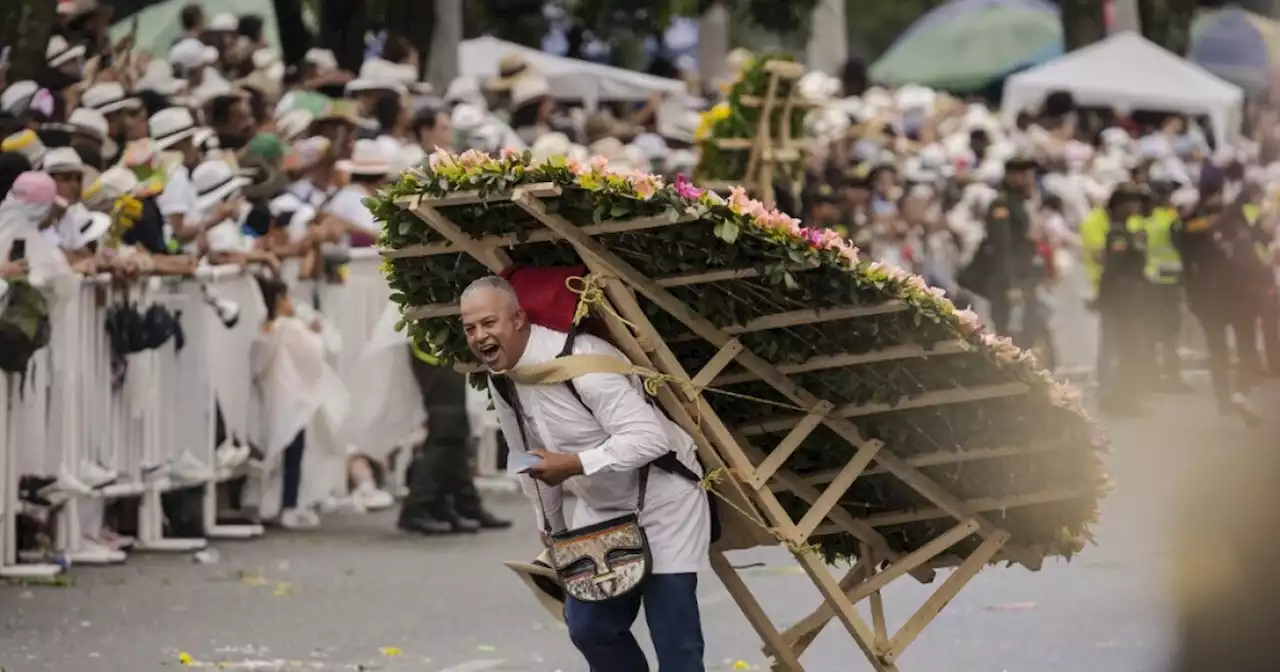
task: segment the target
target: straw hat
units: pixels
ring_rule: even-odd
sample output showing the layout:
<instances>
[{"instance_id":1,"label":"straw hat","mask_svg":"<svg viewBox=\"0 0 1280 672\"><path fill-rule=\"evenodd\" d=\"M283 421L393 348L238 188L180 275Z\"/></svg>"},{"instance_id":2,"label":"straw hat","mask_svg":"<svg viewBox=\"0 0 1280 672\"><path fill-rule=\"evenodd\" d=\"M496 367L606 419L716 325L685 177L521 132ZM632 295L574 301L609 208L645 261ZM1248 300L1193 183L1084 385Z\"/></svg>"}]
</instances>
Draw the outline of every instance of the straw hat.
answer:
<instances>
[{"instance_id":1,"label":"straw hat","mask_svg":"<svg viewBox=\"0 0 1280 672\"><path fill-rule=\"evenodd\" d=\"M173 146L185 139L192 138L198 146L214 134L212 130L198 126L190 111L183 107L174 107L161 110L152 115L148 121L149 133L154 151L158 152Z\"/></svg>"},{"instance_id":2,"label":"straw hat","mask_svg":"<svg viewBox=\"0 0 1280 672\"><path fill-rule=\"evenodd\" d=\"M363 63L356 78L347 83L345 90L348 95L362 92L375 91L389 91L402 94L408 91L405 82L406 75L411 82L415 77L404 69L411 66L402 66L380 58L370 58Z\"/></svg>"},{"instance_id":3,"label":"straw hat","mask_svg":"<svg viewBox=\"0 0 1280 672\"><path fill-rule=\"evenodd\" d=\"M109 135L109 125L105 115L93 109L81 107L73 111L68 119L68 124L73 127L75 131L92 137L102 144L102 153L108 158L116 156L119 148Z\"/></svg>"},{"instance_id":4,"label":"straw hat","mask_svg":"<svg viewBox=\"0 0 1280 672\"><path fill-rule=\"evenodd\" d=\"M51 175L78 172L82 174L85 184L97 178L98 172L85 164L76 150L69 147L56 147L48 150L43 159L41 167L41 171Z\"/></svg>"},{"instance_id":5,"label":"straw hat","mask_svg":"<svg viewBox=\"0 0 1280 672\"><path fill-rule=\"evenodd\" d=\"M219 160L204 161L192 171L191 181L197 195L197 207L201 210L207 211L217 204L252 183L250 179L236 172L227 162Z\"/></svg>"},{"instance_id":6,"label":"straw hat","mask_svg":"<svg viewBox=\"0 0 1280 672\"><path fill-rule=\"evenodd\" d=\"M80 105L95 110L105 116L124 109L138 109L142 108L142 102L139 98L129 95L121 84L117 82L101 82L91 86L82 94Z\"/></svg>"},{"instance_id":7,"label":"straw hat","mask_svg":"<svg viewBox=\"0 0 1280 672\"><path fill-rule=\"evenodd\" d=\"M331 142L323 136L313 136L294 143L282 162L282 167L287 171L304 171L313 167L326 157L331 148Z\"/></svg>"},{"instance_id":8,"label":"straw hat","mask_svg":"<svg viewBox=\"0 0 1280 672\"><path fill-rule=\"evenodd\" d=\"M338 64L334 54L330 49L312 48L305 53L304 62L308 63L316 67L319 71L323 72L334 71L338 69Z\"/></svg>"},{"instance_id":9,"label":"straw hat","mask_svg":"<svg viewBox=\"0 0 1280 672\"><path fill-rule=\"evenodd\" d=\"M533 68L524 57L515 53L507 53L500 58L498 66L498 74L487 81L486 86L489 90L497 92L508 91L525 75L533 74Z\"/></svg>"},{"instance_id":10,"label":"straw hat","mask_svg":"<svg viewBox=\"0 0 1280 672\"><path fill-rule=\"evenodd\" d=\"M511 87L511 101L510 106L513 110L533 101L550 96L551 90L549 83L546 79L538 75L530 74L519 78Z\"/></svg>"},{"instance_id":11,"label":"straw hat","mask_svg":"<svg viewBox=\"0 0 1280 672\"><path fill-rule=\"evenodd\" d=\"M552 157L568 155L572 146L570 139L563 133L554 132L543 134L537 138L530 149L533 162L542 162Z\"/></svg>"},{"instance_id":12,"label":"straw hat","mask_svg":"<svg viewBox=\"0 0 1280 672\"><path fill-rule=\"evenodd\" d=\"M50 67L57 68L69 62L83 57L86 51L84 45L70 45L66 39L59 35L53 35L48 42L46 50L46 60Z\"/></svg>"},{"instance_id":13,"label":"straw hat","mask_svg":"<svg viewBox=\"0 0 1280 672\"><path fill-rule=\"evenodd\" d=\"M76 204L69 212L69 218L68 222L71 226L64 244L71 250L80 250L99 240L109 231L111 224L111 217L108 213L92 211L80 204Z\"/></svg>"},{"instance_id":14,"label":"straw hat","mask_svg":"<svg viewBox=\"0 0 1280 672\"><path fill-rule=\"evenodd\" d=\"M380 143L375 140L361 139L355 143L351 159L337 162L337 168L349 175L371 176L388 175L395 173L395 167Z\"/></svg>"},{"instance_id":15,"label":"straw hat","mask_svg":"<svg viewBox=\"0 0 1280 672\"><path fill-rule=\"evenodd\" d=\"M135 91L151 91L164 96L174 96L185 90L187 86L186 80L176 78L173 74L173 65L165 60L152 60L147 65L143 75L136 83L134 87Z\"/></svg>"},{"instance_id":16,"label":"straw hat","mask_svg":"<svg viewBox=\"0 0 1280 672\"><path fill-rule=\"evenodd\" d=\"M247 76L237 81L241 85L255 89L272 102L281 96L283 88L282 84L285 72L285 66L276 52L268 48L255 50L252 56L253 69Z\"/></svg>"},{"instance_id":17,"label":"straw hat","mask_svg":"<svg viewBox=\"0 0 1280 672\"><path fill-rule=\"evenodd\" d=\"M554 619L565 624L564 608L565 594L557 574L551 566L549 550L545 550L531 563L505 560L504 565L513 570L532 592L539 603Z\"/></svg>"},{"instance_id":18,"label":"straw hat","mask_svg":"<svg viewBox=\"0 0 1280 672\"><path fill-rule=\"evenodd\" d=\"M187 71L195 70L199 68L217 63L220 54L216 47L206 45L198 39L193 37L188 37L177 42L170 50L168 60Z\"/></svg>"},{"instance_id":19,"label":"straw hat","mask_svg":"<svg viewBox=\"0 0 1280 672\"><path fill-rule=\"evenodd\" d=\"M484 105L484 99L479 80L475 77L469 76L460 76L453 79L449 84L443 98L444 102L448 104L465 103L480 106Z\"/></svg>"}]
</instances>

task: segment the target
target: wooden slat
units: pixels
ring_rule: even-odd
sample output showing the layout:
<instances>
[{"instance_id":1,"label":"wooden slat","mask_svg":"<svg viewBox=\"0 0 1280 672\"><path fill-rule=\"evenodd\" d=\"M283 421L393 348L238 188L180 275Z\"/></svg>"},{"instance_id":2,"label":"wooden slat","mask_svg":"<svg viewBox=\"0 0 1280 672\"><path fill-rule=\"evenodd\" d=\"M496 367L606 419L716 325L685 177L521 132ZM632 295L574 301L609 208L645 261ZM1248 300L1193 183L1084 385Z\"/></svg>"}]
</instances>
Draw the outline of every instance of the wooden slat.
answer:
<instances>
[{"instance_id":1,"label":"wooden slat","mask_svg":"<svg viewBox=\"0 0 1280 672\"><path fill-rule=\"evenodd\" d=\"M956 544L978 531L979 527L976 521L968 520L959 524L881 570L873 577L861 583L848 592L849 599L855 604L877 593L891 582L943 553Z\"/></svg>"},{"instance_id":2,"label":"wooden slat","mask_svg":"<svg viewBox=\"0 0 1280 672\"><path fill-rule=\"evenodd\" d=\"M411 211L423 205L434 208L457 206L509 200L514 190L505 192L497 192L485 194L478 190L452 192L442 197L426 197L418 195L400 197L395 203L403 209ZM535 183L517 187L525 192L539 198L557 197L561 192L560 187L553 183Z\"/></svg>"},{"instance_id":3,"label":"wooden slat","mask_svg":"<svg viewBox=\"0 0 1280 672\"><path fill-rule=\"evenodd\" d=\"M999 498L989 497L976 498L963 501L962 505L966 510L975 513L1038 505L1091 497L1094 490L1087 488L1056 488ZM884 527L945 518L953 515L939 507L925 507L920 509L889 512L862 517L859 520L874 527ZM821 536L829 534L841 534L845 531L834 525L824 525L815 530L814 536Z\"/></svg>"},{"instance_id":4,"label":"wooden slat","mask_svg":"<svg viewBox=\"0 0 1280 672\"><path fill-rule=\"evenodd\" d=\"M452 243L464 250L475 259L483 264L493 273L499 273L511 265L510 259L505 252L494 248L485 248L480 246L477 241L465 232L455 223L442 214L435 208L420 203L412 212L428 224Z\"/></svg>"},{"instance_id":5,"label":"wooden slat","mask_svg":"<svg viewBox=\"0 0 1280 672\"><path fill-rule=\"evenodd\" d=\"M732 339L720 348L710 361L695 375L691 382L694 390L700 390L710 384L733 360L743 349L741 342L736 339Z\"/></svg>"},{"instance_id":6,"label":"wooden slat","mask_svg":"<svg viewBox=\"0 0 1280 672\"><path fill-rule=\"evenodd\" d=\"M1025 394L1030 388L1022 383L1006 383L995 385L928 392L913 399L904 399L896 404L879 403L875 404L849 404L838 409L833 415L843 418L860 417L882 413L924 408L983 400ZM791 417L743 426L739 430L748 436L774 433L787 430L799 422L800 416Z\"/></svg>"},{"instance_id":7,"label":"wooden slat","mask_svg":"<svg viewBox=\"0 0 1280 672\"><path fill-rule=\"evenodd\" d=\"M923 630L959 592L985 565L990 558L995 555L1009 539L1009 532L1000 530L984 541L963 564L962 563L908 620L881 650L883 661L892 665L902 653L918 636Z\"/></svg>"},{"instance_id":8,"label":"wooden slat","mask_svg":"<svg viewBox=\"0 0 1280 672\"><path fill-rule=\"evenodd\" d=\"M737 571L722 553L713 551L710 555L710 564L753 628L765 644L766 653L775 659L776 669L786 672L805 672L798 660L798 655L778 631Z\"/></svg>"},{"instance_id":9,"label":"wooden slat","mask_svg":"<svg viewBox=\"0 0 1280 672\"><path fill-rule=\"evenodd\" d=\"M931 348L915 345L898 345L856 354L821 355L797 364L786 364L778 365L778 370L787 375L869 364L878 362L922 358L964 353L972 351L973 346L962 340L952 340L934 344ZM749 372L719 376L712 383L721 386L737 384L758 380L758 376Z\"/></svg>"},{"instance_id":10,"label":"wooden slat","mask_svg":"<svg viewBox=\"0 0 1280 672\"><path fill-rule=\"evenodd\" d=\"M677 216L672 212L661 215L620 220L614 220L581 227L583 231L591 235L605 235L648 230L697 220L696 215L688 214ZM508 234L477 239L477 245L484 248L500 248L511 247L521 244L562 240L558 233L544 228L540 228L518 234ZM383 248L378 251L381 257L390 259L411 258L461 253L466 251L449 241L409 246L398 249Z\"/></svg>"},{"instance_id":11,"label":"wooden slat","mask_svg":"<svg viewBox=\"0 0 1280 672\"><path fill-rule=\"evenodd\" d=\"M416 306L405 309L404 315L405 319L418 320L454 316L460 314L460 306L454 302L450 304L436 304L425 306Z\"/></svg>"},{"instance_id":12,"label":"wooden slat","mask_svg":"<svg viewBox=\"0 0 1280 672\"><path fill-rule=\"evenodd\" d=\"M872 439L859 446L856 454L845 466L837 477L823 491L817 501L813 502L808 510L796 526L800 536L797 541L801 543L807 540L818 526L838 505L840 500L883 446L883 442Z\"/></svg>"},{"instance_id":13,"label":"wooden slat","mask_svg":"<svg viewBox=\"0 0 1280 672\"><path fill-rule=\"evenodd\" d=\"M1066 450L1066 446L1056 443L1051 445L1010 447L948 451L937 451L905 458L905 462L914 468L922 468L1009 457L1014 457ZM804 482L817 486L830 481L839 472L838 468L802 475ZM877 464L866 470L865 475L877 475L889 473L886 468Z\"/></svg>"},{"instance_id":14,"label":"wooden slat","mask_svg":"<svg viewBox=\"0 0 1280 672\"><path fill-rule=\"evenodd\" d=\"M846 306L833 308L796 310L764 316L753 319L742 325L732 325L724 327L722 331L730 336L784 328L893 313L906 311L907 303L895 300L872 306ZM685 342L702 339L701 336L693 334L682 334L666 340L673 343Z\"/></svg>"},{"instance_id":15,"label":"wooden slat","mask_svg":"<svg viewBox=\"0 0 1280 672\"><path fill-rule=\"evenodd\" d=\"M751 474L744 475L743 480L750 487L758 489L766 486L768 482L822 421L823 417L834 407L830 402L822 401L817 404L767 456L755 469Z\"/></svg>"}]
</instances>

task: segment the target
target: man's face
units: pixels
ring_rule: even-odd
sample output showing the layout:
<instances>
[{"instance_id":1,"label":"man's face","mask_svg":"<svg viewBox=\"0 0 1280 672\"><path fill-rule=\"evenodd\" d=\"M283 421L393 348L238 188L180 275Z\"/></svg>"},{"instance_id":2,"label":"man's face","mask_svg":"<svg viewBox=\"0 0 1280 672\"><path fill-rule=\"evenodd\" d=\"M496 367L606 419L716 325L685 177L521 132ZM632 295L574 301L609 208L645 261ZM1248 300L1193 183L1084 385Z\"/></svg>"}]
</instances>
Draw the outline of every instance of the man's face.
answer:
<instances>
[{"instance_id":1,"label":"man's face","mask_svg":"<svg viewBox=\"0 0 1280 672\"><path fill-rule=\"evenodd\" d=\"M69 171L56 173L52 175L55 182L58 196L71 203L79 202L82 191L82 173L79 171Z\"/></svg>"},{"instance_id":2,"label":"man's face","mask_svg":"<svg viewBox=\"0 0 1280 672\"><path fill-rule=\"evenodd\" d=\"M239 100L230 107L226 122L217 130L220 134L242 139L247 141L251 136L254 129L254 120L247 100Z\"/></svg>"},{"instance_id":3,"label":"man's face","mask_svg":"<svg viewBox=\"0 0 1280 672\"><path fill-rule=\"evenodd\" d=\"M425 151L432 152L437 148L449 151L453 150L452 131L449 116L442 112L437 114L434 126L430 129L422 128L420 141Z\"/></svg>"},{"instance_id":4,"label":"man's face","mask_svg":"<svg viewBox=\"0 0 1280 672\"><path fill-rule=\"evenodd\" d=\"M493 287L474 290L463 297L460 307L461 317L469 348L479 361L492 371L505 371L515 366L523 354L528 341L529 327L527 316L510 295Z\"/></svg>"}]
</instances>

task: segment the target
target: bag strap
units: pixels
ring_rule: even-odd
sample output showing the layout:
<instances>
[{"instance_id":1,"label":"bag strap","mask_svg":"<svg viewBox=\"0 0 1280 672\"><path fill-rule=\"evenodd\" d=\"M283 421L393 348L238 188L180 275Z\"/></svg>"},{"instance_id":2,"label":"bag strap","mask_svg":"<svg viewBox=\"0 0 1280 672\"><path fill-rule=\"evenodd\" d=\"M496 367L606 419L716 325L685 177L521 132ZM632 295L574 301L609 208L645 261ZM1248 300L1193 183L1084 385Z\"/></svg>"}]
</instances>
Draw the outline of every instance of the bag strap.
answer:
<instances>
[{"instance_id":1,"label":"bag strap","mask_svg":"<svg viewBox=\"0 0 1280 672\"><path fill-rule=\"evenodd\" d=\"M525 420L525 413L517 391L511 381L506 376L494 374L491 378L499 395L512 409L516 417L518 429L520 433L523 447L526 452L529 448L528 437L528 431ZM648 481L651 463L640 467L637 503L635 511L637 515L643 511L647 490ZM537 507L543 526L543 530L549 537L553 532L541 495L541 488L537 479L531 479L534 485Z\"/></svg>"},{"instance_id":2,"label":"bag strap","mask_svg":"<svg viewBox=\"0 0 1280 672\"><path fill-rule=\"evenodd\" d=\"M588 371L596 373L613 369L618 373L626 375L630 372L627 366L614 357L595 355L574 355L573 351L577 336L583 328L577 324L569 333L558 356L560 360L571 357L580 362ZM701 483L702 478L678 459L677 453L670 451L650 463L663 471L674 474L695 483ZM577 389L573 377L563 381L568 391L588 412L592 412ZM646 395L646 401L669 419L666 409Z\"/></svg>"}]
</instances>

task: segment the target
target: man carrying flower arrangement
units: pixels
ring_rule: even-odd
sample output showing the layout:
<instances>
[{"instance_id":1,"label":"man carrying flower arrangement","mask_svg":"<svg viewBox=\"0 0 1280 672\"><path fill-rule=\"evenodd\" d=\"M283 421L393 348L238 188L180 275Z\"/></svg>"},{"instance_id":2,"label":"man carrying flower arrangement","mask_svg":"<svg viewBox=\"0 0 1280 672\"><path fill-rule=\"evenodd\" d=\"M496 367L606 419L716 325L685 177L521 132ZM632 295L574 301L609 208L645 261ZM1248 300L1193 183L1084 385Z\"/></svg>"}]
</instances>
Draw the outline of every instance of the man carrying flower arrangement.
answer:
<instances>
[{"instance_id":1,"label":"man carrying flower arrangement","mask_svg":"<svg viewBox=\"0 0 1280 672\"><path fill-rule=\"evenodd\" d=\"M701 476L692 438L650 403L637 377L610 373L586 373L561 384L524 384L519 373L580 354L627 361L617 348L590 334L573 335L531 323L510 282L498 277L485 277L471 284L460 296L461 317L470 351L490 371L490 386L501 427L510 447L509 470L520 473L522 488L534 504L536 519L566 592L565 617L571 638L594 672L647 672L649 664L630 630L642 604L662 672L702 672L703 642L696 591L698 570L706 561L712 531L707 496L696 482ZM577 497L571 526L567 525L562 504L568 492Z\"/></svg>"}]
</instances>

